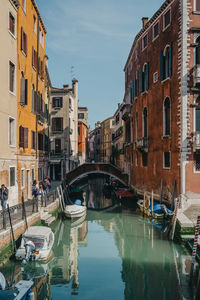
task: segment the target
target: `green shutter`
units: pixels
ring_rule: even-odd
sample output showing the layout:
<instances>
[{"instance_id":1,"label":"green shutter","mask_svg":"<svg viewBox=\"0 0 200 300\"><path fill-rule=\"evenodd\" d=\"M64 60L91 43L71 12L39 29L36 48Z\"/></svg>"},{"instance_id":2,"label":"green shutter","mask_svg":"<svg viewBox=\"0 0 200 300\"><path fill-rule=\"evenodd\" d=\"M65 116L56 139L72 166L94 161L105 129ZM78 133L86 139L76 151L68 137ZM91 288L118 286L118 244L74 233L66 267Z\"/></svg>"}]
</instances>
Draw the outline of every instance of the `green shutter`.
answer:
<instances>
[{"instance_id":1,"label":"green shutter","mask_svg":"<svg viewBox=\"0 0 200 300\"><path fill-rule=\"evenodd\" d=\"M172 75L172 44L171 42L169 49L169 77L173 76Z\"/></svg>"},{"instance_id":2,"label":"green shutter","mask_svg":"<svg viewBox=\"0 0 200 300\"><path fill-rule=\"evenodd\" d=\"M136 75L136 91L137 97L139 94L139 80L138 79L139 75L137 70Z\"/></svg>"},{"instance_id":3,"label":"green shutter","mask_svg":"<svg viewBox=\"0 0 200 300\"><path fill-rule=\"evenodd\" d=\"M143 72L141 67L140 72L140 92L143 92Z\"/></svg>"},{"instance_id":4,"label":"green shutter","mask_svg":"<svg viewBox=\"0 0 200 300\"><path fill-rule=\"evenodd\" d=\"M161 49L160 54L160 80L162 81L164 78L164 69L163 56L163 52Z\"/></svg>"},{"instance_id":5,"label":"green shutter","mask_svg":"<svg viewBox=\"0 0 200 300\"><path fill-rule=\"evenodd\" d=\"M129 88L130 98L130 103L132 103L132 90L131 83Z\"/></svg>"},{"instance_id":6,"label":"green shutter","mask_svg":"<svg viewBox=\"0 0 200 300\"><path fill-rule=\"evenodd\" d=\"M134 87L134 79L132 82L132 103L133 101L135 96Z\"/></svg>"},{"instance_id":7,"label":"green shutter","mask_svg":"<svg viewBox=\"0 0 200 300\"><path fill-rule=\"evenodd\" d=\"M146 65L146 90L150 89L149 88L149 61Z\"/></svg>"}]
</instances>

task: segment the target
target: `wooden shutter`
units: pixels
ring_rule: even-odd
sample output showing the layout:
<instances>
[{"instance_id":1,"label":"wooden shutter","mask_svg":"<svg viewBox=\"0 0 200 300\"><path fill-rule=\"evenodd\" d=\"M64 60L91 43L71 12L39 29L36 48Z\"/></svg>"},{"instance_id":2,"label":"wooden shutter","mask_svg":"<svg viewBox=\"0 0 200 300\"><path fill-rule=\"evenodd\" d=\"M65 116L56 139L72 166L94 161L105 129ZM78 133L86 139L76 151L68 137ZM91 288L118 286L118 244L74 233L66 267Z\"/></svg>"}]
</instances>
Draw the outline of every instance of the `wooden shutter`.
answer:
<instances>
[{"instance_id":1,"label":"wooden shutter","mask_svg":"<svg viewBox=\"0 0 200 300\"><path fill-rule=\"evenodd\" d=\"M32 112L35 113L34 99L34 93L35 93L33 88L32 90Z\"/></svg>"},{"instance_id":2,"label":"wooden shutter","mask_svg":"<svg viewBox=\"0 0 200 300\"><path fill-rule=\"evenodd\" d=\"M56 102L54 96L52 99L52 107L55 108Z\"/></svg>"},{"instance_id":3,"label":"wooden shutter","mask_svg":"<svg viewBox=\"0 0 200 300\"><path fill-rule=\"evenodd\" d=\"M23 50L24 43L23 38L23 27L21 27L21 50Z\"/></svg>"},{"instance_id":4,"label":"wooden shutter","mask_svg":"<svg viewBox=\"0 0 200 300\"><path fill-rule=\"evenodd\" d=\"M37 113L37 94L35 90L34 93L34 113Z\"/></svg>"},{"instance_id":5,"label":"wooden shutter","mask_svg":"<svg viewBox=\"0 0 200 300\"><path fill-rule=\"evenodd\" d=\"M145 86L146 86L146 90L150 89L149 88L149 61L146 65L146 78L145 76L146 81Z\"/></svg>"},{"instance_id":6,"label":"wooden shutter","mask_svg":"<svg viewBox=\"0 0 200 300\"><path fill-rule=\"evenodd\" d=\"M28 79L25 79L25 105L29 104L28 103Z\"/></svg>"},{"instance_id":7,"label":"wooden shutter","mask_svg":"<svg viewBox=\"0 0 200 300\"><path fill-rule=\"evenodd\" d=\"M136 89L137 97L139 94L139 80L138 79L139 75L137 70L136 75Z\"/></svg>"},{"instance_id":8,"label":"wooden shutter","mask_svg":"<svg viewBox=\"0 0 200 300\"><path fill-rule=\"evenodd\" d=\"M160 54L160 80L163 81L164 77L164 60L163 62L164 58L163 56L163 52L161 49Z\"/></svg>"},{"instance_id":9,"label":"wooden shutter","mask_svg":"<svg viewBox=\"0 0 200 300\"><path fill-rule=\"evenodd\" d=\"M134 100L135 95L134 86L134 79L132 82L132 99ZM132 100L132 102L133 102L133 101Z\"/></svg>"},{"instance_id":10,"label":"wooden shutter","mask_svg":"<svg viewBox=\"0 0 200 300\"><path fill-rule=\"evenodd\" d=\"M24 128L24 148L28 148L28 128Z\"/></svg>"},{"instance_id":11,"label":"wooden shutter","mask_svg":"<svg viewBox=\"0 0 200 300\"><path fill-rule=\"evenodd\" d=\"M59 118L61 119L60 123L61 129L62 132L63 130L63 118Z\"/></svg>"},{"instance_id":12,"label":"wooden shutter","mask_svg":"<svg viewBox=\"0 0 200 300\"><path fill-rule=\"evenodd\" d=\"M27 56L27 34L26 36L25 32L23 32L24 38L24 51Z\"/></svg>"},{"instance_id":13,"label":"wooden shutter","mask_svg":"<svg viewBox=\"0 0 200 300\"><path fill-rule=\"evenodd\" d=\"M63 99L64 98L60 97L60 106L62 109L63 105Z\"/></svg>"},{"instance_id":14,"label":"wooden shutter","mask_svg":"<svg viewBox=\"0 0 200 300\"><path fill-rule=\"evenodd\" d=\"M169 77L173 76L172 75L172 44L171 42L169 49Z\"/></svg>"},{"instance_id":15,"label":"wooden shutter","mask_svg":"<svg viewBox=\"0 0 200 300\"><path fill-rule=\"evenodd\" d=\"M53 132L56 131L56 118L52 118L52 130Z\"/></svg>"},{"instance_id":16,"label":"wooden shutter","mask_svg":"<svg viewBox=\"0 0 200 300\"><path fill-rule=\"evenodd\" d=\"M25 79L22 75L21 79L20 90L20 103L21 105L25 105Z\"/></svg>"},{"instance_id":17,"label":"wooden shutter","mask_svg":"<svg viewBox=\"0 0 200 300\"><path fill-rule=\"evenodd\" d=\"M141 67L140 72L140 92L143 92L143 72Z\"/></svg>"},{"instance_id":18,"label":"wooden shutter","mask_svg":"<svg viewBox=\"0 0 200 300\"><path fill-rule=\"evenodd\" d=\"M21 125L19 128L19 147L25 148L24 147L24 129Z\"/></svg>"}]
</instances>

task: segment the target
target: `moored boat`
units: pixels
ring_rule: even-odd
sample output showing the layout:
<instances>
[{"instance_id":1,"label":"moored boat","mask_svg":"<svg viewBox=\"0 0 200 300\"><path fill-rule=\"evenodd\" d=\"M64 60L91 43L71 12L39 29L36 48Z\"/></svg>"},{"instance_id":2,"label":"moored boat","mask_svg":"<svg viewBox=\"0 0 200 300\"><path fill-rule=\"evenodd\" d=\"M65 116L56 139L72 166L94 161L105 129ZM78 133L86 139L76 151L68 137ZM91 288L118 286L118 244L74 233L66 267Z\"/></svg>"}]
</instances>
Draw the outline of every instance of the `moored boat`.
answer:
<instances>
[{"instance_id":1,"label":"moored boat","mask_svg":"<svg viewBox=\"0 0 200 300\"><path fill-rule=\"evenodd\" d=\"M86 214L87 210L86 206L78 205L75 204L71 205L66 205L66 206L64 210L64 215L68 218L72 219L74 218L78 218L84 216Z\"/></svg>"},{"instance_id":2,"label":"moored boat","mask_svg":"<svg viewBox=\"0 0 200 300\"><path fill-rule=\"evenodd\" d=\"M51 255L51 251L54 243L54 234L50 228L43 226L33 226L28 228L22 236L21 244L17 251L16 252L15 256L17 260L21 260L26 263L30 260L48 260Z\"/></svg>"},{"instance_id":3,"label":"moored boat","mask_svg":"<svg viewBox=\"0 0 200 300\"><path fill-rule=\"evenodd\" d=\"M151 200L149 203L145 202L144 204L144 200L140 199L142 200L138 200L137 203L139 207L141 212L150 217L157 219L162 219L166 217L168 218L172 216L173 215L173 211L169 209L163 204L162 204L155 202L153 204L153 211L152 213L151 204Z\"/></svg>"}]
</instances>

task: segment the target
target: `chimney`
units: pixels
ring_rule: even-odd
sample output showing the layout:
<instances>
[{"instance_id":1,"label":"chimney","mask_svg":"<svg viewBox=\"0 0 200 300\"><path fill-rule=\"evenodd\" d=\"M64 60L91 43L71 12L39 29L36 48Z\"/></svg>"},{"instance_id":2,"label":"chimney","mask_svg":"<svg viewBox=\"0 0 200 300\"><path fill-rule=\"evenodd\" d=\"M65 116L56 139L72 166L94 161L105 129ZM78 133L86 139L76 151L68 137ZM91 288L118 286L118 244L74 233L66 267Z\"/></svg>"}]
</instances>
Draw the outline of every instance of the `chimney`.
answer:
<instances>
[{"instance_id":1,"label":"chimney","mask_svg":"<svg viewBox=\"0 0 200 300\"><path fill-rule=\"evenodd\" d=\"M63 89L68 90L69 88L69 84L64 84L63 87Z\"/></svg>"},{"instance_id":2,"label":"chimney","mask_svg":"<svg viewBox=\"0 0 200 300\"><path fill-rule=\"evenodd\" d=\"M78 80L74 78L73 77L72 84L72 88L74 96L78 99Z\"/></svg>"},{"instance_id":3,"label":"chimney","mask_svg":"<svg viewBox=\"0 0 200 300\"><path fill-rule=\"evenodd\" d=\"M143 28L144 28L148 21L148 17L143 17L142 20Z\"/></svg>"}]
</instances>

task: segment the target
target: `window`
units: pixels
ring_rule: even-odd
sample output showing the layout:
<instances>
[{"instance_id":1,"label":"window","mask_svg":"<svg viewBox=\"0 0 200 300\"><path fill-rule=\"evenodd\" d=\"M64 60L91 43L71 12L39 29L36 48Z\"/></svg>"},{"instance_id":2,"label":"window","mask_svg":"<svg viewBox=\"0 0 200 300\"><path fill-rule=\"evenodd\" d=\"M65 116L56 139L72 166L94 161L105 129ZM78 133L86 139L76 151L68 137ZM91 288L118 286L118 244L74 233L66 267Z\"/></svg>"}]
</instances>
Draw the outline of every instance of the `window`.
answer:
<instances>
[{"instance_id":1,"label":"window","mask_svg":"<svg viewBox=\"0 0 200 300\"><path fill-rule=\"evenodd\" d=\"M25 169L21 169L21 187L24 188L25 186Z\"/></svg>"},{"instance_id":2,"label":"window","mask_svg":"<svg viewBox=\"0 0 200 300\"><path fill-rule=\"evenodd\" d=\"M10 167L9 180L10 187L15 186L15 175L16 177L15 172L15 167Z\"/></svg>"},{"instance_id":3,"label":"window","mask_svg":"<svg viewBox=\"0 0 200 300\"><path fill-rule=\"evenodd\" d=\"M163 29L164 29L170 24L171 20L171 10L170 9L164 14L163 19Z\"/></svg>"},{"instance_id":4,"label":"window","mask_svg":"<svg viewBox=\"0 0 200 300\"><path fill-rule=\"evenodd\" d=\"M39 168L38 169L38 181L42 181L43 179L43 171L41 167Z\"/></svg>"},{"instance_id":5,"label":"window","mask_svg":"<svg viewBox=\"0 0 200 300\"><path fill-rule=\"evenodd\" d=\"M143 167L146 167L148 164L148 153L144 152L142 152L142 163Z\"/></svg>"},{"instance_id":6,"label":"window","mask_svg":"<svg viewBox=\"0 0 200 300\"><path fill-rule=\"evenodd\" d=\"M196 65L200 64L200 36L196 39L196 43L197 45L195 49L195 63Z\"/></svg>"},{"instance_id":7,"label":"window","mask_svg":"<svg viewBox=\"0 0 200 300\"><path fill-rule=\"evenodd\" d=\"M35 179L35 171L36 170L32 169L32 183Z\"/></svg>"},{"instance_id":8,"label":"window","mask_svg":"<svg viewBox=\"0 0 200 300\"><path fill-rule=\"evenodd\" d=\"M27 105L28 103L28 79L25 79L23 74L22 72L20 87L20 104L23 105Z\"/></svg>"},{"instance_id":9,"label":"window","mask_svg":"<svg viewBox=\"0 0 200 300\"><path fill-rule=\"evenodd\" d=\"M55 132L62 132L63 128L63 118L52 118L52 131Z\"/></svg>"},{"instance_id":10,"label":"window","mask_svg":"<svg viewBox=\"0 0 200 300\"><path fill-rule=\"evenodd\" d=\"M22 0L22 7L25 12L26 10L26 0Z\"/></svg>"},{"instance_id":11,"label":"window","mask_svg":"<svg viewBox=\"0 0 200 300\"><path fill-rule=\"evenodd\" d=\"M148 42L148 35L147 34L143 37L142 42L142 47L143 51L147 46Z\"/></svg>"},{"instance_id":12,"label":"window","mask_svg":"<svg viewBox=\"0 0 200 300\"><path fill-rule=\"evenodd\" d=\"M15 119L11 117L9 117L9 145L11 146L15 146L16 141L15 138L16 134L15 136Z\"/></svg>"},{"instance_id":13,"label":"window","mask_svg":"<svg viewBox=\"0 0 200 300\"><path fill-rule=\"evenodd\" d=\"M37 52L34 48L33 46L32 49L32 65L36 70L37 68Z\"/></svg>"},{"instance_id":14,"label":"window","mask_svg":"<svg viewBox=\"0 0 200 300\"><path fill-rule=\"evenodd\" d=\"M36 149L36 135L35 131L31 131L31 149Z\"/></svg>"},{"instance_id":15,"label":"window","mask_svg":"<svg viewBox=\"0 0 200 300\"><path fill-rule=\"evenodd\" d=\"M153 27L153 41L159 34L159 23L156 23Z\"/></svg>"},{"instance_id":16,"label":"window","mask_svg":"<svg viewBox=\"0 0 200 300\"><path fill-rule=\"evenodd\" d=\"M148 125L147 118L147 108L145 107L143 111L143 137L146 138L147 138L147 129Z\"/></svg>"},{"instance_id":17,"label":"window","mask_svg":"<svg viewBox=\"0 0 200 300\"><path fill-rule=\"evenodd\" d=\"M164 168L170 168L170 152L164 152Z\"/></svg>"},{"instance_id":18,"label":"window","mask_svg":"<svg viewBox=\"0 0 200 300\"><path fill-rule=\"evenodd\" d=\"M61 153L61 139L55 139L55 153L57 154Z\"/></svg>"},{"instance_id":19,"label":"window","mask_svg":"<svg viewBox=\"0 0 200 300\"><path fill-rule=\"evenodd\" d=\"M84 126L83 128L83 137L84 135Z\"/></svg>"},{"instance_id":20,"label":"window","mask_svg":"<svg viewBox=\"0 0 200 300\"><path fill-rule=\"evenodd\" d=\"M195 0L195 11L200 11L200 0Z\"/></svg>"},{"instance_id":21,"label":"window","mask_svg":"<svg viewBox=\"0 0 200 300\"><path fill-rule=\"evenodd\" d=\"M115 123L118 124L119 122L119 114L116 115Z\"/></svg>"},{"instance_id":22,"label":"window","mask_svg":"<svg viewBox=\"0 0 200 300\"><path fill-rule=\"evenodd\" d=\"M62 108L63 106L63 97L53 97L52 102L52 107L55 108Z\"/></svg>"},{"instance_id":23,"label":"window","mask_svg":"<svg viewBox=\"0 0 200 300\"><path fill-rule=\"evenodd\" d=\"M13 93L15 92L15 66L10 60L9 62L9 91Z\"/></svg>"},{"instance_id":24,"label":"window","mask_svg":"<svg viewBox=\"0 0 200 300\"><path fill-rule=\"evenodd\" d=\"M170 99L167 97L164 102L164 135L167 136L165 135L170 135Z\"/></svg>"},{"instance_id":25,"label":"window","mask_svg":"<svg viewBox=\"0 0 200 300\"><path fill-rule=\"evenodd\" d=\"M33 15L33 30L36 35L37 32L37 26L36 17L37 16Z\"/></svg>"},{"instance_id":26,"label":"window","mask_svg":"<svg viewBox=\"0 0 200 300\"><path fill-rule=\"evenodd\" d=\"M166 80L164 79L168 78L172 76L172 43L168 46L166 46L165 50L160 52L160 77L161 81Z\"/></svg>"},{"instance_id":27,"label":"window","mask_svg":"<svg viewBox=\"0 0 200 300\"><path fill-rule=\"evenodd\" d=\"M155 72L153 75L153 83L156 83L158 80L158 72Z\"/></svg>"},{"instance_id":28,"label":"window","mask_svg":"<svg viewBox=\"0 0 200 300\"><path fill-rule=\"evenodd\" d=\"M199 172L200 170L200 151L196 151L195 153L194 151L194 163L195 171Z\"/></svg>"},{"instance_id":29,"label":"window","mask_svg":"<svg viewBox=\"0 0 200 300\"><path fill-rule=\"evenodd\" d=\"M84 119L84 113L79 113L78 115L78 119Z\"/></svg>"},{"instance_id":30,"label":"window","mask_svg":"<svg viewBox=\"0 0 200 300\"><path fill-rule=\"evenodd\" d=\"M44 46L44 35L40 27L39 30L39 37L40 43L42 46L43 48Z\"/></svg>"},{"instance_id":31,"label":"window","mask_svg":"<svg viewBox=\"0 0 200 300\"><path fill-rule=\"evenodd\" d=\"M21 50L26 56L27 54L27 36L24 31L22 26L21 28Z\"/></svg>"},{"instance_id":32,"label":"window","mask_svg":"<svg viewBox=\"0 0 200 300\"><path fill-rule=\"evenodd\" d=\"M139 93L139 84L138 75L138 71L137 71L135 76L134 79L134 97L137 97Z\"/></svg>"},{"instance_id":33,"label":"window","mask_svg":"<svg viewBox=\"0 0 200 300\"><path fill-rule=\"evenodd\" d=\"M80 136L80 125L78 128L78 136Z\"/></svg>"},{"instance_id":34,"label":"window","mask_svg":"<svg viewBox=\"0 0 200 300\"><path fill-rule=\"evenodd\" d=\"M21 126L19 128L19 147L24 148L28 148L28 128L25 128Z\"/></svg>"},{"instance_id":35,"label":"window","mask_svg":"<svg viewBox=\"0 0 200 300\"><path fill-rule=\"evenodd\" d=\"M44 144L43 139L44 141L43 134L42 133L38 133L38 150L39 150L43 151L44 149Z\"/></svg>"},{"instance_id":36,"label":"window","mask_svg":"<svg viewBox=\"0 0 200 300\"><path fill-rule=\"evenodd\" d=\"M9 30L15 37L15 17L11 14L13 13L9 12Z\"/></svg>"},{"instance_id":37,"label":"window","mask_svg":"<svg viewBox=\"0 0 200 300\"><path fill-rule=\"evenodd\" d=\"M149 88L149 63L145 63L145 64L143 68L143 69L140 70L140 92L143 92L148 90Z\"/></svg>"},{"instance_id":38,"label":"window","mask_svg":"<svg viewBox=\"0 0 200 300\"><path fill-rule=\"evenodd\" d=\"M195 116L195 130L196 132L200 132L200 95L196 100Z\"/></svg>"}]
</instances>

